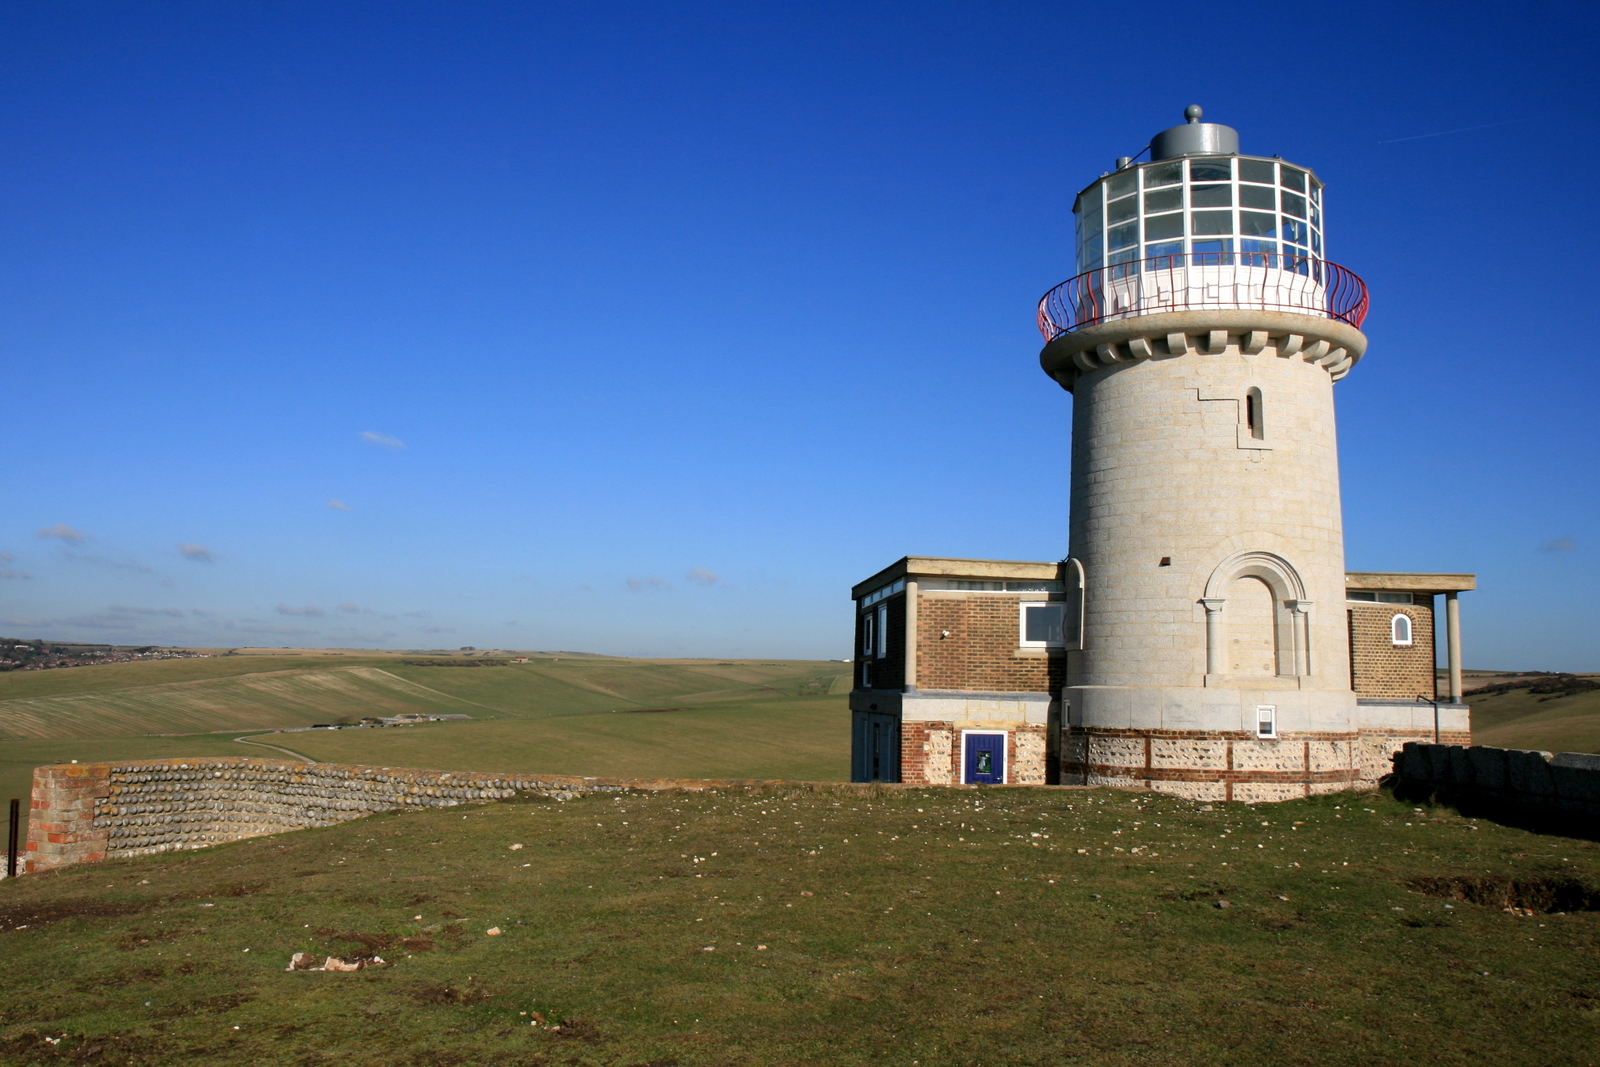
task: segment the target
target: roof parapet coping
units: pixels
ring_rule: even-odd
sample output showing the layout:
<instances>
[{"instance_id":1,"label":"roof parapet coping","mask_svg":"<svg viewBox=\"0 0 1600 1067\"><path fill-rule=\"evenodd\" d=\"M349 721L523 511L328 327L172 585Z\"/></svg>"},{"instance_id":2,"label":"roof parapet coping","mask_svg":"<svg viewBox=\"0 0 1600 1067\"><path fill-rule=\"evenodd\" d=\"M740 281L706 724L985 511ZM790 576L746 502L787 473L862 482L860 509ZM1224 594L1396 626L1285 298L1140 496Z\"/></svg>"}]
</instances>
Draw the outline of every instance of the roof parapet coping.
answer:
<instances>
[{"instance_id":1,"label":"roof parapet coping","mask_svg":"<svg viewBox=\"0 0 1600 1067\"><path fill-rule=\"evenodd\" d=\"M1050 562L964 559L943 557L906 556L852 587L852 599L858 599L899 578L940 577L980 579L1019 579L1052 580L1062 578L1063 562Z\"/></svg>"},{"instance_id":2,"label":"roof parapet coping","mask_svg":"<svg viewBox=\"0 0 1600 1067\"><path fill-rule=\"evenodd\" d=\"M1450 573L1371 572L1346 572L1346 588L1380 591L1398 591L1429 594L1469 591L1476 590L1476 578L1475 574Z\"/></svg>"}]
</instances>

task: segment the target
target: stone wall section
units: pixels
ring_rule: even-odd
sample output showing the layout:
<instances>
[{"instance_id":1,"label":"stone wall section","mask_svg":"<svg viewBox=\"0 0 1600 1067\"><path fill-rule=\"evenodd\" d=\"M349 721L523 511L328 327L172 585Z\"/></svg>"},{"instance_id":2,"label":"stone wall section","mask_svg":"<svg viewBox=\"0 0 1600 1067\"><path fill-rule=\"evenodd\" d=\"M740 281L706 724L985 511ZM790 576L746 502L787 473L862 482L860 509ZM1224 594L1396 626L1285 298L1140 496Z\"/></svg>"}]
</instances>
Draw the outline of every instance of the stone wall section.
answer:
<instances>
[{"instance_id":1,"label":"stone wall section","mask_svg":"<svg viewBox=\"0 0 1600 1067\"><path fill-rule=\"evenodd\" d=\"M1381 733L1286 733L1278 738L1263 738L1244 732L1120 730L1072 727L1063 741L1063 783L1147 788L1198 800L1259 802L1284 800L1351 789L1372 789L1391 770L1394 757L1408 744L1433 737L1430 732L1385 731ZM1467 734L1446 731L1440 735L1447 742L1464 744L1471 740Z\"/></svg>"},{"instance_id":2,"label":"stone wall section","mask_svg":"<svg viewBox=\"0 0 1600 1067\"><path fill-rule=\"evenodd\" d=\"M962 779L962 729L976 729L1007 734L1007 783L1015 785L1042 785L1047 783L1047 732L1045 727L1028 725L1008 727L1005 731L989 730L985 726L943 722L907 721L902 723L901 742L901 782L905 784L938 786L959 785Z\"/></svg>"},{"instance_id":3,"label":"stone wall section","mask_svg":"<svg viewBox=\"0 0 1600 1067\"><path fill-rule=\"evenodd\" d=\"M1358 697L1413 700L1419 696L1437 698L1436 654L1434 644L1434 613L1430 604L1387 604L1352 602L1347 604L1351 645L1351 684ZM1398 646L1392 642L1391 621L1395 614L1407 615L1412 621L1412 645Z\"/></svg>"},{"instance_id":4,"label":"stone wall section","mask_svg":"<svg viewBox=\"0 0 1600 1067\"><path fill-rule=\"evenodd\" d=\"M1044 594L983 593L966 595L927 591L918 595L917 676L915 684L922 689L960 691L1058 693L1065 679L1065 655L1040 648L1021 648L1020 603L1044 600Z\"/></svg>"},{"instance_id":5,"label":"stone wall section","mask_svg":"<svg viewBox=\"0 0 1600 1067\"><path fill-rule=\"evenodd\" d=\"M1471 809L1510 810L1522 815L1551 816L1567 819L1591 833L1600 815L1600 754L1560 753L1412 742L1405 745L1393 762L1396 794L1412 799L1435 798Z\"/></svg>"},{"instance_id":6,"label":"stone wall section","mask_svg":"<svg viewBox=\"0 0 1600 1067\"><path fill-rule=\"evenodd\" d=\"M336 764L312 764L252 757L233 757L110 764L71 764L36 768L33 781L32 808L22 873L35 873L83 862L195 848L284 831L332 825L379 812L447 807L534 794L566 799L588 793L631 790L698 789L760 784L751 780L695 779L622 779L438 771Z\"/></svg>"}]
</instances>

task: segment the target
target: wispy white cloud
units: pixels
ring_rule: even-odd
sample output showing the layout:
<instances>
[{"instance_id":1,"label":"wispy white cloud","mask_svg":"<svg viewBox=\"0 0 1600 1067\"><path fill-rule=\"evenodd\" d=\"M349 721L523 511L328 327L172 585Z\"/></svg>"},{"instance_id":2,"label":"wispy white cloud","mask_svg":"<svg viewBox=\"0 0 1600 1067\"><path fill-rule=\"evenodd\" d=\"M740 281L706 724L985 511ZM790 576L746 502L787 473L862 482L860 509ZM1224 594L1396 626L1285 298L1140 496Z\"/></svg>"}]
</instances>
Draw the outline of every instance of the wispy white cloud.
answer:
<instances>
[{"instance_id":1,"label":"wispy white cloud","mask_svg":"<svg viewBox=\"0 0 1600 1067\"><path fill-rule=\"evenodd\" d=\"M699 567L692 570L685 575L686 579L692 583L707 587L717 584L720 579L716 573L705 567Z\"/></svg>"},{"instance_id":2,"label":"wispy white cloud","mask_svg":"<svg viewBox=\"0 0 1600 1067\"><path fill-rule=\"evenodd\" d=\"M350 506L336 498L332 498L327 502L327 507L334 510L349 511L351 510Z\"/></svg>"},{"instance_id":3,"label":"wispy white cloud","mask_svg":"<svg viewBox=\"0 0 1600 1067\"><path fill-rule=\"evenodd\" d=\"M0 570L0 579L8 579L27 580L33 578L29 572L16 570L6 570Z\"/></svg>"},{"instance_id":4,"label":"wispy white cloud","mask_svg":"<svg viewBox=\"0 0 1600 1067\"><path fill-rule=\"evenodd\" d=\"M430 616L429 611L412 611L408 612L402 613L402 617L413 618L426 618Z\"/></svg>"},{"instance_id":5,"label":"wispy white cloud","mask_svg":"<svg viewBox=\"0 0 1600 1067\"><path fill-rule=\"evenodd\" d=\"M436 634L453 633L456 631L452 628L439 626L427 626L420 628L421 632Z\"/></svg>"},{"instance_id":6,"label":"wispy white cloud","mask_svg":"<svg viewBox=\"0 0 1600 1067\"><path fill-rule=\"evenodd\" d=\"M670 588L670 584L658 577L652 576L647 578L629 577L624 580L629 590L639 591L651 588Z\"/></svg>"},{"instance_id":7,"label":"wispy white cloud","mask_svg":"<svg viewBox=\"0 0 1600 1067\"><path fill-rule=\"evenodd\" d=\"M336 610L345 613L357 613L361 611L358 605L351 603L342 603L336 606Z\"/></svg>"},{"instance_id":8,"label":"wispy white cloud","mask_svg":"<svg viewBox=\"0 0 1600 1067\"><path fill-rule=\"evenodd\" d=\"M15 558L12 554L0 551L0 562L12 562Z\"/></svg>"},{"instance_id":9,"label":"wispy white cloud","mask_svg":"<svg viewBox=\"0 0 1600 1067\"><path fill-rule=\"evenodd\" d=\"M54 539L75 545L83 544L89 536L65 524L56 524L38 530L36 536L42 539Z\"/></svg>"},{"instance_id":10,"label":"wispy white cloud","mask_svg":"<svg viewBox=\"0 0 1600 1067\"><path fill-rule=\"evenodd\" d=\"M316 606L294 607L281 603L275 609L280 614L290 616L313 617L324 617L327 613L322 609Z\"/></svg>"},{"instance_id":11,"label":"wispy white cloud","mask_svg":"<svg viewBox=\"0 0 1600 1067\"><path fill-rule=\"evenodd\" d=\"M405 447L404 443L399 439L393 436L375 431L367 430L359 434L360 439L370 444L392 449L401 449Z\"/></svg>"},{"instance_id":12,"label":"wispy white cloud","mask_svg":"<svg viewBox=\"0 0 1600 1067\"><path fill-rule=\"evenodd\" d=\"M184 558L195 562L212 563L216 562L216 557L210 549L203 545L191 543L181 543L176 546L179 552Z\"/></svg>"},{"instance_id":13,"label":"wispy white cloud","mask_svg":"<svg viewBox=\"0 0 1600 1067\"><path fill-rule=\"evenodd\" d=\"M1565 536L1542 543L1539 547L1541 552L1553 553L1574 551L1579 547L1571 536Z\"/></svg>"}]
</instances>

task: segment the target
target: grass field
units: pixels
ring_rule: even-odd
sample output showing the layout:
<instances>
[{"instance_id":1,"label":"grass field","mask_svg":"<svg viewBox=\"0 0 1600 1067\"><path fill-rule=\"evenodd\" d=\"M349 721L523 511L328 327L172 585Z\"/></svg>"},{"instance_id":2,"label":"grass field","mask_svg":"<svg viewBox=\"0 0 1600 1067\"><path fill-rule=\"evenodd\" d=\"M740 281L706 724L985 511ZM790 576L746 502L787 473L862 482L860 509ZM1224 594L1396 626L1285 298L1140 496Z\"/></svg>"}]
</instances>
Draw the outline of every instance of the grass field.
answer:
<instances>
[{"instance_id":1,"label":"grass field","mask_svg":"<svg viewBox=\"0 0 1600 1067\"><path fill-rule=\"evenodd\" d=\"M266 655L159 661L0 674L0 798L27 798L32 768L46 763L216 755L276 756L278 752L234 742L232 737L338 719L409 712L469 714L473 721L387 729L288 734L257 738L319 760L457 769L629 776L841 779L848 774L848 716L839 686L849 680L849 665L814 661L654 661L562 656L518 664L473 667L418 665L438 657Z\"/></svg>"},{"instance_id":2,"label":"grass field","mask_svg":"<svg viewBox=\"0 0 1600 1067\"><path fill-rule=\"evenodd\" d=\"M1553 697L1533 695L1524 688L1504 694L1467 697L1472 713L1474 741L1482 745L1551 751L1600 752L1600 691Z\"/></svg>"},{"instance_id":3,"label":"grass field","mask_svg":"<svg viewBox=\"0 0 1600 1067\"><path fill-rule=\"evenodd\" d=\"M822 790L636 795L391 815L195 852L115 861L0 884L0 1063L26 1064L475 1065L1047 1065L1424 1064L1579 1065L1600 1061L1600 913L1577 908L1600 905L1600 845L1504 828L1375 796L1334 796L1252 809L1110 790L880 790L835 786ZM348 955L379 951L393 966L351 974L284 971L298 950Z\"/></svg>"}]
</instances>

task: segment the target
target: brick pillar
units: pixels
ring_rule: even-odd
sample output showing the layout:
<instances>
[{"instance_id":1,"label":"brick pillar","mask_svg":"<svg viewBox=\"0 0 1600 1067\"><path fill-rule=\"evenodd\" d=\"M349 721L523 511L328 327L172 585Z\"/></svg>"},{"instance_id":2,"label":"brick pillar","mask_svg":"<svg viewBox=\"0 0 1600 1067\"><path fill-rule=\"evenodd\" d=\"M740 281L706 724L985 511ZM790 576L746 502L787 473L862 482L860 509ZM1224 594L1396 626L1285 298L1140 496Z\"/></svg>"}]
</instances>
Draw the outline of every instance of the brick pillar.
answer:
<instances>
[{"instance_id":1,"label":"brick pillar","mask_svg":"<svg viewBox=\"0 0 1600 1067\"><path fill-rule=\"evenodd\" d=\"M108 831L94 829L95 804L109 794L109 764L67 764L35 768L34 772L27 845L22 869L27 873L36 873L78 863L104 860L109 838Z\"/></svg>"}]
</instances>

